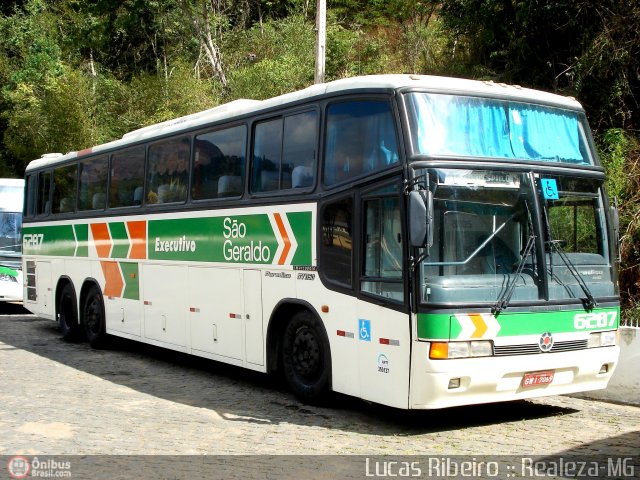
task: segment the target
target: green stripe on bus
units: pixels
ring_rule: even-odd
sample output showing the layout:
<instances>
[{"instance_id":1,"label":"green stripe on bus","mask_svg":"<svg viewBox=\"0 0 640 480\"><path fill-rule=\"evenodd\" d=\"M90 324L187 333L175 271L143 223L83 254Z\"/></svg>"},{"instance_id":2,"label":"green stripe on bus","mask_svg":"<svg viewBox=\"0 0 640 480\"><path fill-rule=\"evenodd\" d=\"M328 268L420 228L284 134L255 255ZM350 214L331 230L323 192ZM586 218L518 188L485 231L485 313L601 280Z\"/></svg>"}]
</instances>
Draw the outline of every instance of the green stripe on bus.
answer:
<instances>
[{"instance_id":1,"label":"green stripe on bus","mask_svg":"<svg viewBox=\"0 0 640 480\"><path fill-rule=\"evenodd\" d=\"M15 278L18 275L17 271L8 267L0 266L0 274L2 274L10 276Z\"/></svg>"},{"instance_id":2,"label":"green stripe on bus","mask_svg":"<svg viewBox=\"0 0 640 480\"><path fill-rule=\"evenodd\" d=\"M120 258L127 258L130 246L129 238L127 232L124 222L114 222L109 224L109 230L113 244L113 246L110 257L115 259Z\"/></svg>"},{"instance_id":3,"label":"green stripe on bus","mask_svg":"<svg viewBox=\"0 0 640 480\"><path fill-rule=\"evenodd\" d=\"M73 226L75 234L76 239L78 243L77 248L75 252L75 257L88 257L88 224L77 224Z\"/></svg>"},{"instance_id":4,"label":"green stripe on bus","mask_svg":"<svg viewBox=\"0 0 640 480\"><path fill-rule=\"evenodd\" d=\"M122 296L128 299L139 300L140 296L139 279L139 270L138 263L128 262L119 262L125 284Z\"/></svg>"},{"instance_id":5,"label":"green stripe on bus","mask_svg":"<svg viewBox=\"0 0 640 480\"><path fill-rule=\"evenodd\" d=\"M287 213L287 217L291 226L292 231L298 244L297 250L292 260L292 264L298 266L310 266L312 263L312 240L311 236L312 228L312 217L311 212L293 212L291 213Z\"/></svg>"},{"instance_id":6,"label":"green stripe on bus","mask_svg":"<svg viewBox=\"0 0 640 480\"><path fill-rule=\"evenodd\" d=\"M156 260L172 260L233 263L266 264L277 263L279 259L275 258L279 245L284 242L279 233L274 230L268 214L255 214L218 217L162 220L152 220L148 222L148 258ZM311 212L302 212L298 214L286 214L298 246L291 263L295 265L311 265Z\"/></svg>"},{"instance_id":7,"label":"green stripe on bus","mask_svg":"<svg viewBox=\"0 0 640 480\"><path fill-rule=\"evenodd\" d=\"M418 330L418 338L432 340L448 340L450 335L451 328L450 327L450 314L418 314L417 324Z\"/></svg>"},{"instance_id":8,"label":"green stripe on bus","mask_svg":"<svg viewBox=\"0 0 640 480\"><path fill-rule=\"evenodd\" d=\"M148 220L147 257L153 260L188 261L256 264L272 264L285 263L297 266L312 266L312 212L286 212L286 221L276 220L268 214L152 220ZM88 257L88 224L38 227L25 227L24 255L71 256ZM131 243L124 221L108 223L109 232L113 246L110 257L114 259L127 259ZM289 224L292 238L287 237L285 222Z\"/></svg>"},{"instance_id":9,"label":"green stripe on bus","mask_svg":"<svg viewBox=\"0 0 640 480\"><path fill-rule=\"evenodd\" d=\"M554 333L561 333L581 331L594 331L619 328L620 309L615 307L613 308L599 308L589 312L582 310L520 313L502 313L495 317L491 316L491 322L496 321L500 328L494 337L503 337L523 335L537 335L548 331ZM432 340L457 340L463 332L465 321L460 317L466 315L474 315L473 311L455 315L445 314L418 314L418 338ZM476 338L491 338L486 336L479 336ZM466 321L467 326L473 322Z\"/></svg>"},{"instance_id":10,"label":"green stripe on bus","mask_svg":"<svg viewBox=\"0 0 640 480\"><path fill-rule=\"evenodd\" d=\"M74 256L76 249L76 244L73 227L72 225L60 225L56 226L52 226L34 227L30 228L26 227L23 230L23 255L29 255L68 256ZM41 235L41 237L32 237L37 236Z\"/></svg>"}]
</instances>

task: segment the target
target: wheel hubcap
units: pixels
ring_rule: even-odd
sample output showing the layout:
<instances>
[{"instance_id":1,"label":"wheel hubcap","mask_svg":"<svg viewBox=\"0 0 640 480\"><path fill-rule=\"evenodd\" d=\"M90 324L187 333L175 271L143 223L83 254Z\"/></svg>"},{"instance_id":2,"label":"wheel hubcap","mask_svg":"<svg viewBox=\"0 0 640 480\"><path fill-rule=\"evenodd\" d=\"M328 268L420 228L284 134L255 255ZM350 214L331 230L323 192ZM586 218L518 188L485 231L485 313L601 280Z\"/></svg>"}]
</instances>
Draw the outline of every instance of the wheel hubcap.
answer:
<instances>
[{"instance_id":1,"label":"wheel hubcap","mask_svg":"<svg viewBox=\"0 0 640 480\"><path fill-rule=\"evenodd\" d=\"M98 308L97 302L94 298L87 307L85 318L87 326L92 333L98 333L100 326Z\"/></svg>"},{"instance_id":2,"label":"wheel hubcap","mask_svg":"<svg viewBox=\"0 0 640 480\"><path fill-rule=\"evenodd\" d=\"M292 356L294 369L298 375L307 378L316 376L320 369L321 361L320 347L316 337L309 328L303 327L296 334L292 347Z\"/></svg>"}]
</instances>

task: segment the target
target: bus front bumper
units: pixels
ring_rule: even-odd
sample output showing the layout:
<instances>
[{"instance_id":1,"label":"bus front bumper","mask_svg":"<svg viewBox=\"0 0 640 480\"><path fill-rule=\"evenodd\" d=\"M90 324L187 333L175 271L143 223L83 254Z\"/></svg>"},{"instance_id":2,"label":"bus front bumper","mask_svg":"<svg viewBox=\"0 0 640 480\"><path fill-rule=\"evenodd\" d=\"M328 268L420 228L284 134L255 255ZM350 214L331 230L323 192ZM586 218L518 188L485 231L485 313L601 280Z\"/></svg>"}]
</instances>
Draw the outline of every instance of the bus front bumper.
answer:
<instances>
[{"instance_id":1,"label":"bus front bumper","mask_svg":"<svg viewBox=\"0 0 640 480\"><path fill-rule=\"evenodd\" d=\"M583 349L578 351L509 356L440 360L429 360L429 342L416 342L412 354L411 384L410 391L410 409L433 409L464 405L514 400L603 389L607 386L618 360L620 348L616 346ZM524 385L525 374L529 378L540 372L553 372L553 380L547 384Z\"/></svg>"}]
</instances>

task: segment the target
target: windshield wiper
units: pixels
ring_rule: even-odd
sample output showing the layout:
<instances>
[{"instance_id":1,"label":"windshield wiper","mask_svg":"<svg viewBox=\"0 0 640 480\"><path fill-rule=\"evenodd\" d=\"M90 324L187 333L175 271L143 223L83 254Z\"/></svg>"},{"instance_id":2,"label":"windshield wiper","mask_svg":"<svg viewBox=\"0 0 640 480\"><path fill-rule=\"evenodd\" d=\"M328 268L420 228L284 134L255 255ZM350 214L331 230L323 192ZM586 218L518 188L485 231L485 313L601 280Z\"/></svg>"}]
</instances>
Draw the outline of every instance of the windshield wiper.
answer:
<instances>
[{"instance_id":1,"label":"windshield wiper","mask_svg":"<svg viewBox=\"0 0 640 480\"><path fill-rule=\"evenodd\" d=\"M527 222L528 238L527 243L523 251L522 256L517 266L515 274L513 277L510 276L506 286L490 311L495 315L498 314L508 307L509 303L514 292L518 277L519 277L523 270L527 259L535 247L536 236L534 232L529 209L527 201L525 199L524 204L527 214ZM534 267L535 269L535 262L533 262Z\"/></svg>"},{"instance_id":2,"label":"windshield wiper","mask_svg":"<svg viewBox=\"0 0 640 480\"><path fill-rule=\"evenodd\" d=\"M586 309L591 310L599 305L597 303L584 279L575 266L562 249L561 244L561 240L554 240L552 239L544 243L549 244L551 253L555 250L567 268L574 277L585 294L586 298L583 301ZM549 260L553 266L553 257ZM548 236L551 238L550 231Z\"/></svg>"},{"instance_id":3,"label":"windshield wiper","mask_svg":"<svg viewBox=\"0 0 640 480\"><path fill-rule=\"evenodd\" d=\"M498 314L508 307L509 303L514 292L517 281L524 268L528 257L531 253L535 246L536 235L530 232L529 237L521 258L517 266L516 271L509 279L506 287L491 310L492 314L496 315Z\"/></svg>"}]
</instances>

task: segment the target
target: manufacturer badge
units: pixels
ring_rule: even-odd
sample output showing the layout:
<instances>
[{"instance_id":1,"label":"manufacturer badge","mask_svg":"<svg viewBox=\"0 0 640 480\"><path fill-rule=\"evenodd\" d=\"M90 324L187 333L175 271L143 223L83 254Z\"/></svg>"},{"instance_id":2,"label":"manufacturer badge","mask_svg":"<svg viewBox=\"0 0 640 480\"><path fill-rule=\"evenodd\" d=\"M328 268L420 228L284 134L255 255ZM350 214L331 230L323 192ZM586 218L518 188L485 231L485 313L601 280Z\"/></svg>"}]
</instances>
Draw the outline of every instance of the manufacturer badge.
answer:
<instances>
[{"instance_id":1,"label":"manufacturer badge","mask_svg":"<svg viewBox=\"0 0 640 480\"><path fill-rule=\"evenodd\" d=\"M543 333L539 341L539 347L541 351L545 353L551 351L551 350L553 346L553 338L551 333L550 332L547 332Z\"/></svg>"}]
</instances>

